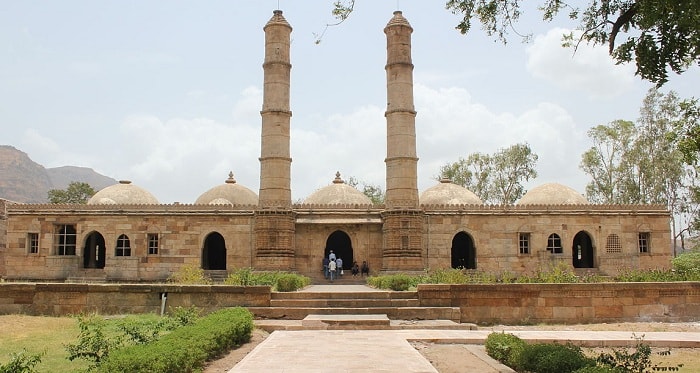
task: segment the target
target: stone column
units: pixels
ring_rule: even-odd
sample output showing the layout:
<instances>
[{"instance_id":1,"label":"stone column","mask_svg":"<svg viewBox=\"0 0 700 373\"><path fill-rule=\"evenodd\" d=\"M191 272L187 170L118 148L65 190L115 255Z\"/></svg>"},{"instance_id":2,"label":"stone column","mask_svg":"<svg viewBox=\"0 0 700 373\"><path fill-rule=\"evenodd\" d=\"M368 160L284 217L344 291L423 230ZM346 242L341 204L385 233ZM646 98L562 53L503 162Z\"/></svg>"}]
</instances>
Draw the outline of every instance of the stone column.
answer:
<instances>
[{"instance_id":1,"label":"stone column","mask_svg":"<svg viewBox=\"0 0 700 373\"><path fill-rule=\"evenodd\" d=\"M417 166L415 120L416 115L413 96L413 66L411 56L411 36L413 29L400 11L396 11L384 30L387 38L387 63L385 68L387 76L387 109L385 113L387 124L386 191L385 199L386 211L382 214L384 222L383 229L384 236L382 269L386 271L401 271L422 270L424 266L422 247L423 218L419 206L417 183Z\"/></svg>"},{"instance_id":2,"label":"stone column","mask_svg":"<svg viewBox=\"0 0 700 373\"><path fill-rule=\"evenodd\" d=\"M264 76L261 141L259 207L255 216L255 259L253 265L257 270L294 270L294 236L295 218L292 210L291 191L290 122L292 114L290 110L290 36L292 28L283 16L281 10L275 10L272 17L264 27L265 37L265 59L263 64Z\"/></svg>"}]
</instances>

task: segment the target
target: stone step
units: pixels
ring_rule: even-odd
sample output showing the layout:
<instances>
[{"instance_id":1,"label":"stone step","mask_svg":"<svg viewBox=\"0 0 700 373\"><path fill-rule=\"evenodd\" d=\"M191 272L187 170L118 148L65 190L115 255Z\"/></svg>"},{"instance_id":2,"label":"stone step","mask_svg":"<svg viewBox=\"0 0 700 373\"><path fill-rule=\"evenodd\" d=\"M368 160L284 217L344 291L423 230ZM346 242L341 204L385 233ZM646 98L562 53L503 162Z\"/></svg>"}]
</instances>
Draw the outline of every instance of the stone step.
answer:
<instances>
[{"instance_id":1,"label":"stone step","mask_svg":"<svg viewBox=\"0 0 700 373\"><path fill-rule=\"evenodd\" d=\"M405 330L409 329L440 330L478 330L476 324L455 322L451 320L394 320L388 319L387 315L381 315L370 314L366 315L332 315L333 319L326 321L323 318L329 315L308 315L315 317L302 320L281 320L259 319L255 320L256 327L269 332L280 330L323 330L332 329L355 330L359 329L364 330L370 330L374 329L385 330ZM387 317L389 323L387 326L385 321L380 321L382 316ZM367 317L369 320L361 320L360 317Z\"/></svg>"},{"instance_id":2,"label":"stone step","mask_svg":"<svg viewBox=\"0 0 700 373\"><path fill-rule=\"evenodd\" d=\"M334 308L348 308L395 307L419 307L421 302L417 299L363 299L365 298L353 299L346 298L340 299L321 299L315 298L313 299L272 299L270 303L271 307L292 307L309 308L313 307Z\"/></svg>"},{"instance_id":3,"label":"stone step","mask_svg":"<svg viewBox=\"0 0 700 373\"><path fill-rule=\"evenodd\" d=\"M414 291L371 291L367 292L271 292L271 299L275 300L290 299L418 299L418 293Z\"/></svg>"},{"instance_id":4,"label":"stone step","mask_svg":"<svg viewBox=\"0 0 700 373\"><path fill-rule=\"evenodd\" d=\"M386 314L370 314L360 315L356 314L344 315L314 314L310 314L300 321L302 329L314 329L325 330L330 329L353 330L366 330L390 329L390 321Z\"/></svg>"},{"instance_id":5,"label":"stone step","mask_svg":"<svg viewBox=\"0 0 700 373\"><path fill-rule=\"evenodd\" d=\"M436 320L440 319L460 322L460 311L459 307L368 307L364 308L358 307L247 307L258 319L277 319L300 320L311 314L336 315L347 315L358 314L362 315L375 314L386 314L390 319L399 320Z\"/></svg>"}]
</instances>

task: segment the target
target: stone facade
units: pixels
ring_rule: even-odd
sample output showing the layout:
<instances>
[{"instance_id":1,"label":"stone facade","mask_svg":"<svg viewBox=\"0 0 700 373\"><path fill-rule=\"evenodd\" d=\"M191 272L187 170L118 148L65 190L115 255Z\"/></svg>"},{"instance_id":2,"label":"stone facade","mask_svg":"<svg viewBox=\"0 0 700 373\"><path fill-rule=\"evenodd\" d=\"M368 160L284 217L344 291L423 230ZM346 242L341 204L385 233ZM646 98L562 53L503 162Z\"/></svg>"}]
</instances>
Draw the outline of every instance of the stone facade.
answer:
<instances>
[{"instance_id":1,"label":"stone facade","mask_svg":"<svg viewBox=\"0 0 700 373\"><path fill-rule=\"evenodd\" d=\"M625 268L668 268L670 264L670 214L664 206L613 206L588 204L579 193L554 183L528 193L518 204L503 206L483 205L472 192L444 181L430 190L429 203L422 203L417 187L416 113L413 100L413 66L411 58L411 26L401 13L396 11L384 30L387 40L387 111L386 204L363 203L337 175L328 193L317 193L313 203L293 204L291 200L290 109L290 35L293 30L280 11L276 11L265 27L264 91L261 123L260 189L255 204L255 193L237 184L230 174L227 184L202 195L196 204L158 204L154 196L126 181L100 191L87 205L49 205L19 204L0 201L0 279L53 281L88 280L127 282L161 282L185 265L198 266L206 270L228 272L241 268L294 271L321 281L321 260L332 249L343 259L346 270L355 262L367 261L372 273L447 268L465 268L492 272L528 273L561 262L570 267L612 275ZM349 202L326 200L324 196L347 196ZM245 198L236 199L236 193L245 193ZM214 200L204 201L203 196L211 196Z\"/></svg>"}]
</instances>

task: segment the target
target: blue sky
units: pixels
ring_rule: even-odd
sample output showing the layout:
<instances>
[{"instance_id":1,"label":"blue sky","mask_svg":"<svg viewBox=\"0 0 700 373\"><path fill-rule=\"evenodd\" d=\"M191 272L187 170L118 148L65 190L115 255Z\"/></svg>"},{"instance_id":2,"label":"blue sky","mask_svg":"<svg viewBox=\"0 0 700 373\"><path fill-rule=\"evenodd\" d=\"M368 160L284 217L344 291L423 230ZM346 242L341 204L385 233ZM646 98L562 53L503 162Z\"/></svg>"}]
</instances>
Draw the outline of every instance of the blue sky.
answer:
<instances>
[{"instance_id":1,"label":"blue sky","mask_svg":"<svg viewBox=\"0 0 700 373\"><path fill-rule=\"evenodd\" d=\"M315 41L331 18L332 1L273 0L195 1L47 1L5 1L0 11L0 144L16 146L45 167L72 165L88 167L116 179L126 179L150 191L163 203L191 203L203 192L224 182L231 170L240 184L258 191L264 26L279 5L292 27L292 194L295 201L332 182L335 172L384 187L386 146L385 37L382 30L397 8L397 0L358 0L353 16L341 25L329 28L318 45ZM495 41L476 26L466 37L454 29L459 17L445 10L443 1L401 0L398 6L413 27L413 49L419 185L421 191L433 185L440 166L474 152L490 153L519 142L527 142L538 156L538 178L527 187L557 181L583 193L588 177L579 170L580 156L591 145L586 135L589 128L618 119L636 120L642 99L652 85L634 76L633 66L614 66L603 47L581 46L576 54L559 46L562 33L575 26L564 17L552 23L541 23L536 9L526 9L517 31L533 34L533 41L523 45L513 33L507 46ZM700 69L694 68L682 76L674 76L662 91L674 90L682 97L698 96Z\"/></svg>"}]
</instances>

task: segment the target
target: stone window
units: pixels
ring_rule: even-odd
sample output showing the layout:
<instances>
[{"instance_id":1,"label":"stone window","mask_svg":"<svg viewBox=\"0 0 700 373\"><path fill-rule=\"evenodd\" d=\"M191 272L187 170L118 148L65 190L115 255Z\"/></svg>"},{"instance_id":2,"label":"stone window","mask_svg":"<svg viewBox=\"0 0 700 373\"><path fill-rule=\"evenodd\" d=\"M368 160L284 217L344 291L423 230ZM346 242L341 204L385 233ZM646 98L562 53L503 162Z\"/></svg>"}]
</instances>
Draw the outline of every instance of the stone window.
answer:
<instances>
[{"instance_id":1,"label":"stone window","mask_svg":"<svg viewBox=\"0 0 700 373\"><path fill-rule=\"evenodd\" d=\"M129 240L128 236L127 236L123 234L118 237L117 242L115 253L115 256L131 256L130 240Z\"/></svg>"},{"instance_id":2,"label":"stone window","mask_svg":"<svg viewBox=\"0 0 700 373\"><path fill-rule=\"evenodd\" d=\"M407 250L409 247L409 237L407 236L401 236L401 249L403 250Z\"/></svg>"},{"instance_id":3,"label":"stone window","mask_svg":"<svg viewBox=\"0 0 700 373\"><path fill-rule=\"evenodd\" d=\"M640 232L638 237L639 252L642 253L649 253L650 251L649 242L650 244L650 233L648 232Z\"/></svg>"},{"instance_id":4,"label":"stone window","mask_svg":"<svg viewBox=\"0 0 700 373\"><path fill-rule=\"evenodd\" d=\"M530 233L519 233L519 254L530 254Z\"/></svg>"},{"instance_id":5,"label":"stone window","mask_svg":"<svg viewBox=\"0 0 700 373\"><path fill-rule=\"evenodd\" d=\"M37 254L39 251L39 234L37 233L28 233L27 240L27 245L28 253L31 254Z\"/></svg>"},{"instance_id":6,"label":"stone window","mask_svg":"<svg viewBox=\"0 0 700 373\"><path fill-rule=\"evenodd\" d=\"M55 231L54 238L54 251L55 255L76 255L76 244L77 240L76 229L74 225L65 225L59 224L54 227Z\"/></svg>"},{"instance_id":7,"label":"stone window","mask_svg":"<svg viewBox=\"0 0 700 373\"><path fill-rule=\"evenodd\" d=\"M148 254L151 255L157 255L159 252L159 235L156 233L149 233L148 235L147 233L148 247Z\"/></svg>"},{"instance_id":8,"label":"stone window","mask_svg":"<svg viewBox=\"0 0 700 373\"><path fill-rule=\"evenodd\" d=\"M611 234L607 236L606 245L606 252L609 253L622 253L622 248L621 241L618 235L616 234ZM641 241L641 236L640 239Z\"/></svg>"},{"instance_id":9,"label":"stone window","mask_svg":"<svg viewBox=\"0 0 700 373\"><path fill-rule=\"evenodd\" d=\"M548 237L548 241L546 250L551 253L554 254L561 254L563 253L563 249L561 243L561 239L559 235L555 233L553 233Z\"/></svg>"}]
</instances>

